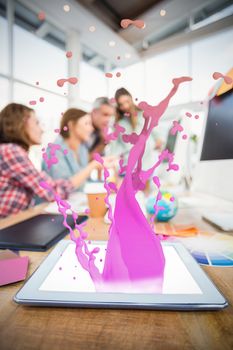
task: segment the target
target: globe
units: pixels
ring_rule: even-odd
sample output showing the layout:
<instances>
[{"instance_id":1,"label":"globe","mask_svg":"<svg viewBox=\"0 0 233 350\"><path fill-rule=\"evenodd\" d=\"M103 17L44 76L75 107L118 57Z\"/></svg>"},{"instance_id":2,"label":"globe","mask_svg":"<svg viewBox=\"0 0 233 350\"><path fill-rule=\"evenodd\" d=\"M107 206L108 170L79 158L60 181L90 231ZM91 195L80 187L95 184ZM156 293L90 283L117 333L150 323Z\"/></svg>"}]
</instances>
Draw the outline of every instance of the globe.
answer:
<instances>
[{"instance_id":1,"label":"globe","mask_svg":"<svg viewBox=\"0 0 233 350\"><path fill-rule=\"evenodd\" d=\"M170 192L166 191L161 191L161 198L158 202L157 204L160 208L157 213L156 216L157 221L166 222L173 218L176 214L178 209L178 205L177 201L173 195ZM155 213L154 206L156 201L156 197L154 196L149 198L148 199L146 205L147 212L150 214L154 214Z\"/></svg>"}]
</instances>

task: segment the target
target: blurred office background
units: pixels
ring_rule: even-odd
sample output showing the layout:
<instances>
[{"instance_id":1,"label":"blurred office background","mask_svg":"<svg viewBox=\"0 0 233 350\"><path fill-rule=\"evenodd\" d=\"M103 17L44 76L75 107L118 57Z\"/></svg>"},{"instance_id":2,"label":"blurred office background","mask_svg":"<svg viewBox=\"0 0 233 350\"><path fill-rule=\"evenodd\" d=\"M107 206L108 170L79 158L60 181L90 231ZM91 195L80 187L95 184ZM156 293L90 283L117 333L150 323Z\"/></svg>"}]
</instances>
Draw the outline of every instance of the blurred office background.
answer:
<instances>
[{"instance_id":1,"label":"blurred office background","mask_svg":"<svg viewBox=\"0 0 233 350\"><path fill-rule=\"evenodd\" d=\"M187 111L200 115L199 122L189 120L190 135L197 141L201 132L204 113L202 101L206 99L209 91L215 83L212 76L215 71L225 73L231 69L233 64L233 0L129 0L125 1L113 0L7 0L0 0L0 108L13 101L29 105L29 101L36 100L35 109L45 130L44 142L53 141L54 129L58 127L61 114L69 105L91 110L91 105L96 97L103 96L113 97L116 89L123 86L129 89L135 99L142 100L155 104L165 97L171 87L171 79L180 76L191 76L193 80L192 84L184 84L171 102L160 126L160 132L165 141L172 120L182 118ZM131 26L123 30L119 24L122 18L141 19L147 24L143 30ZM62 88L57 86L57 79L76 75L80 81L75 85L65 84ZM113 72L113 78L105 78L105 72ZM70 59L66 57L66 51L72 51L73 55ZM40 97L44 97L44 102L39 102ZM117 72L121 73L120 77L115 77Z\"/></svg>"}]
</instances>

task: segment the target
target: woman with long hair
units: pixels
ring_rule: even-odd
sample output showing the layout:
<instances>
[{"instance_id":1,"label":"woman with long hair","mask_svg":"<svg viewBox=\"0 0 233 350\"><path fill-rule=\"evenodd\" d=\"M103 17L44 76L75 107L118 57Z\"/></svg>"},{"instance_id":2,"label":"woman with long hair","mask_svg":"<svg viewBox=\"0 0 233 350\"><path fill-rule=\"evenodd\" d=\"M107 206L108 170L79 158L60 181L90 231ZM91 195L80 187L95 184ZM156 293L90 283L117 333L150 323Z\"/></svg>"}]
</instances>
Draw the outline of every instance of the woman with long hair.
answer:
<instances>
[{"instance_id":1,"label":"woman with long hair","mask_svg":"<svg viewBox=\"0 0 233 350\"><path fill-rule=\"evenodd\" d=\"M116 114L115 123L120 125L120 126L124 127L126 134L131 134L133 133L140 134L144 124L143 111L134 103L133 98L129 91L124 88L121 88L116 91L115 95L116 107ZM151 166L155 163L156 159L157 153L156 149L160 147L160 141L157 135L157 131L153 131L150 138L147 143L145 154L143 160L143 167L147 168ZM109 144L107 154L113 154L119 156L121 156L126 163L132 145L123 141L120 135L117 140Z\"/></svg>"},{"instance_id":2,"label":"woman with long hair","mask_svg":"<svg viewBox=\"0 0 233 350\"><path fill-rule=\"evenodd\" d=\"M29 149L33 145L39 145L41 142L42 130L40 126L34 110L21 104L11 103L6 106L0 113L0 205L0 217L5 217L25 209L34 204L35 196L48 201L54 201L53 194L40 186L40 182L46 182L63 198L67 198L70 193L81 185L86 178L86 173L80 172L66 179L53 179L45 173L38 171L30 160L28 154ZM93 164L89 166L91 170L98 165Z\"/></svg>"}]
</instances>

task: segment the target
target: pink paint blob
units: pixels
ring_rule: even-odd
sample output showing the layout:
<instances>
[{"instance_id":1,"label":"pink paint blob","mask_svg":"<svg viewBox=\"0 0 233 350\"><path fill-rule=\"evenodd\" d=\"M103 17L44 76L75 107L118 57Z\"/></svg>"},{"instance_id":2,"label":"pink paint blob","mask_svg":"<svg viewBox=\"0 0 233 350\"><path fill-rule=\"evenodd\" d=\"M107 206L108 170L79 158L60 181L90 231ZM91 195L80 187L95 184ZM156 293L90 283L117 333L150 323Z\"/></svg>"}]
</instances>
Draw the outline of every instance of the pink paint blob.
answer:
<instances>
[{"instance_id":1,"label":"pink paint blob","mask_svg":"<svg viewBox=\"0 0 233 350\"><path fill-rule=\"evenodd\" d=\"M44 97L40 97L39 100L41 103L44 102L45 98L44 100Z\"/></svg>"},{"instance_id":2,"label":"pink paint blob","mask_svg":"<svg viewBox=\"0 0 233 350\"><path fill-rule=\"evenodd\" d=\"M117 72L116 75L116 77L121 77L121 73L119 72Z\"/></svg>"},{"instance_id":3,"label":"pink paint blob","mask_svg":"<svg viewBox=\"0 0 233 350\"><path fill-rule=\"evenodd\" d=\"M41 11L38 13L38 18L40 21L44 21L46 17L46 16L45 12Z\"/></svg>"},{"instance_id":4,"label":"pink paint blob","mask_svg":"<svg viewBox=\"0 0 233 350\"><path fill-rule=\"evenodd\" d=\"M68 131L68 127L66 126L64 126L63 129L64 131Z\"/></svg>"},{"instance_id":5,"label":"pink paint blob","mask_svg":"<svg viewBox=\"0 0 233 350\"><path fill-rule=\"evenodd\" d=\"M56 133L60 133L60 129L58 128L56 129L54 129L55 134Z\"/></svg>"},{"instance_id":6,"label":"pink paint blob","mask_svg":"<svg viewBox=\"0 0 233 350\"><path fill-rule=\"evenodd\" d=\"M120 23L121 27L125 29L129 27L131 25L132 25L139 29L144 29L145 27L145 22L142 20L136 20L126 19L122 19Z\"/></svg>"},{"instance_id":7,"label":"pink paint blob","mask_svg":"<svg viewBox=\"0 0 233 350\"><path fill-rule=\"evenodd\" d=\"M199 119L199 115L195 115L194 117L196 120Z\"/></svg>"},{"instance_id":8,"label":"pink paint blob","mask_svg":"<svg viewBox=\"0 0 233 350\"><path fill-rule=\"evenodd\" d=\"M115 209L113 213L109 200L112 189L108 179L110 175L109 171L104 166L104 162L102 158L98 153L93 157L103 165L104 184L107 194L105 200L106 205L109 207L108 216L110 223L109 236L103 270L101 274L95 263L96 257L99 252L99 248L95 247L90 249L86 240L88 235L84 230L85 224L77 225L77 215L72 209L70 205L67 201L61 199L59 195L55 193L50 185L44 182L39 183L43 188L54 193L54 198L57 203L59 212L63 215L64 220L63 223L70 233L70 238L76 244L75 252L78 260L83 269L88 271L97 291L133 291L138 290L149 291L153 293L162 291L165 260L159 237L155 233L152 225L150 225L143 213L136 199L136 193L144 189L148 180L153 176L154 172L163 161L164 159L168 160L168 171L179 169L178 165L173 163L174 158L174 154L170 153L167 149L162 151L154 165L150 168L146 170L142 169L142 159L145 151L146 143L150 136L152 131L156 127L167 108L171 99L177 91L180 84L192 80L188 77L173 79L173 86L168 95L157 105L153 106L144 101L139 103L139 108L143 111L144 125L140 133L134 141L130 151L123 181L121 186L118 190L116 196ZM77 237L74 231L67 223L67 210L71 210L75 226L79 233ZM154 176L153 181L159 189L160 183L158 177ZM157 202L161 197L160 190L157 195Z\"/></svg>"},{"instance_id":9,"label":"pink paint blob","mask_svg":"<svg viewBox=\"0 0 233 350\"><path fill-rule=\"evenodd\" d=\"M58 158L56 156L56 152L61 150L61 146L57 144L49 143L47 149L42 154L43 159L45 162L49 170L52 166L53 165L58 163Z\"/></svg>"},{"instance_id":10,"label":"pink paint blob","mask_svg":"<svg viewBox=\"0 0 233 350\"><path fill-rule=\"evenodd\" d=\"M183 134L182 137L182 139L186 140L187 139L187 135L185 134Z\"/></svg>"},{"instance_id":11,"label":"pink paint blob","mask_svg":"<svg viewBox=\"0 0 233 350\"><path fill-rule=\"evenodd\" d=\"M213 75L212 74L214 80L217 80L221 78L223 79L225 83L230 85L233 84L233 82L232 78L219 72L214 72Z\"/></svg>"},{"instance_id":12,"label":"pink paint blob","mask_svg":"<svg viewBox=\"0 0 233 350\"><path fill-rule=\"evenodd\" d=\"M174 121L173 122L173 126L170 132L172 134L170 135L174 135L178 132L182 132L183 131L183 127L178 123L180 122Z\"/></svg>"},{"instance_id":13,"label":"pink paint blob","mask_svg":"<svg viewBox=\"0 0 233 350\"><path fill-rule=\"evenodd\" d=\"M63 152L64 155L67 155L68 154L68 150L66 149L64 149Z\"/></svg>"},{"instance_id":14,"label":"pink paint blob","mask_svg":"<svg viewBox=\"0 0 233 350\"><path fill-rule=\"evenodd\" d=\"M170 201L173 202L175 201L175 198L174 197L170 197Z\"/></svg>"},{"instance_id":15,"label":"pink paint blob","mask_svg":"<svg viewBox=\"0 0 233 350\"><path fill-rule=\"evenodd\" d=\"M79 80L75 77L71 77L67 79L62 78L62 79L57 80L57 84L59 87L63 87L66 82L71 83L69 84L75 85L78 81Z\"/></svg>"},{"instance_id":16,"label":"pink paint blob","mask_svg":"<svg viewBox=\"0 0 233 350\"><path fill-rule=\"evenodd\" d=\"M185 115L190 118L192 117L192 114L190 112L186 112Z\"/></svg>"},{"instance_id":17,"label":"pink paint blob","mask_svg":"<svg viewBox=\"0 0 233 350\"><path fill-rule=\"evenodd\" d=\"M73 57L72 56L72 51L67 51L66 53L66 57L69 58Z\"/></svg>"},{"instance_id":18,"label":"pink paint blob","mask_svg":"<svg viewBox=\"0 0 233 350\"><path fill-rule=\"evenodd\" d=\"M29 100L29 105L36 105L37 103L37 101L35 100L31 100L30 102Z\"/></svg>"},{"instance_id":19,"label":"pink paint blob","mask_svg":"<svg viewBox=\"0 0 233 350\"><path fill-rule=\"evenodd\" d=\"M111 73L105 73L105 77L110 78L114 77L113 76L113 74Z\"/></svg>"}]
</instances>

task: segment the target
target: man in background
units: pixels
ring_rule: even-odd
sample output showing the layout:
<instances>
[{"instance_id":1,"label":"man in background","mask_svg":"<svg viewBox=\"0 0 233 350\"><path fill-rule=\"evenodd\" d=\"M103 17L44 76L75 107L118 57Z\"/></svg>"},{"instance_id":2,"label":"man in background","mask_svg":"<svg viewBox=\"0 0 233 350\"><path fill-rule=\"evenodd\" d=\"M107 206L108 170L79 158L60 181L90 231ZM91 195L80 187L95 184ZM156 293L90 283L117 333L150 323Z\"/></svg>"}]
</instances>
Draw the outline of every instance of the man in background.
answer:
<instances>
[{"instance_id":1,"label":"man in background","mask_svg":"<svg viewBox=\"0 0 233 350\"><path fill-rule=\"evenodd\" d=\"M108 127L110 123L111 118L114 116L115 112L114 108L107 97L100 97L95 100L95 101L93 105L93 109L91 113L92 121L94 129L94 130L91 136L91 140L89 144L89 147L90 157L92 157L92 154L97 152L101 154L102 156L104 153L105 144L104 137L104 129Z\"/></svg>"}]
</instances>

